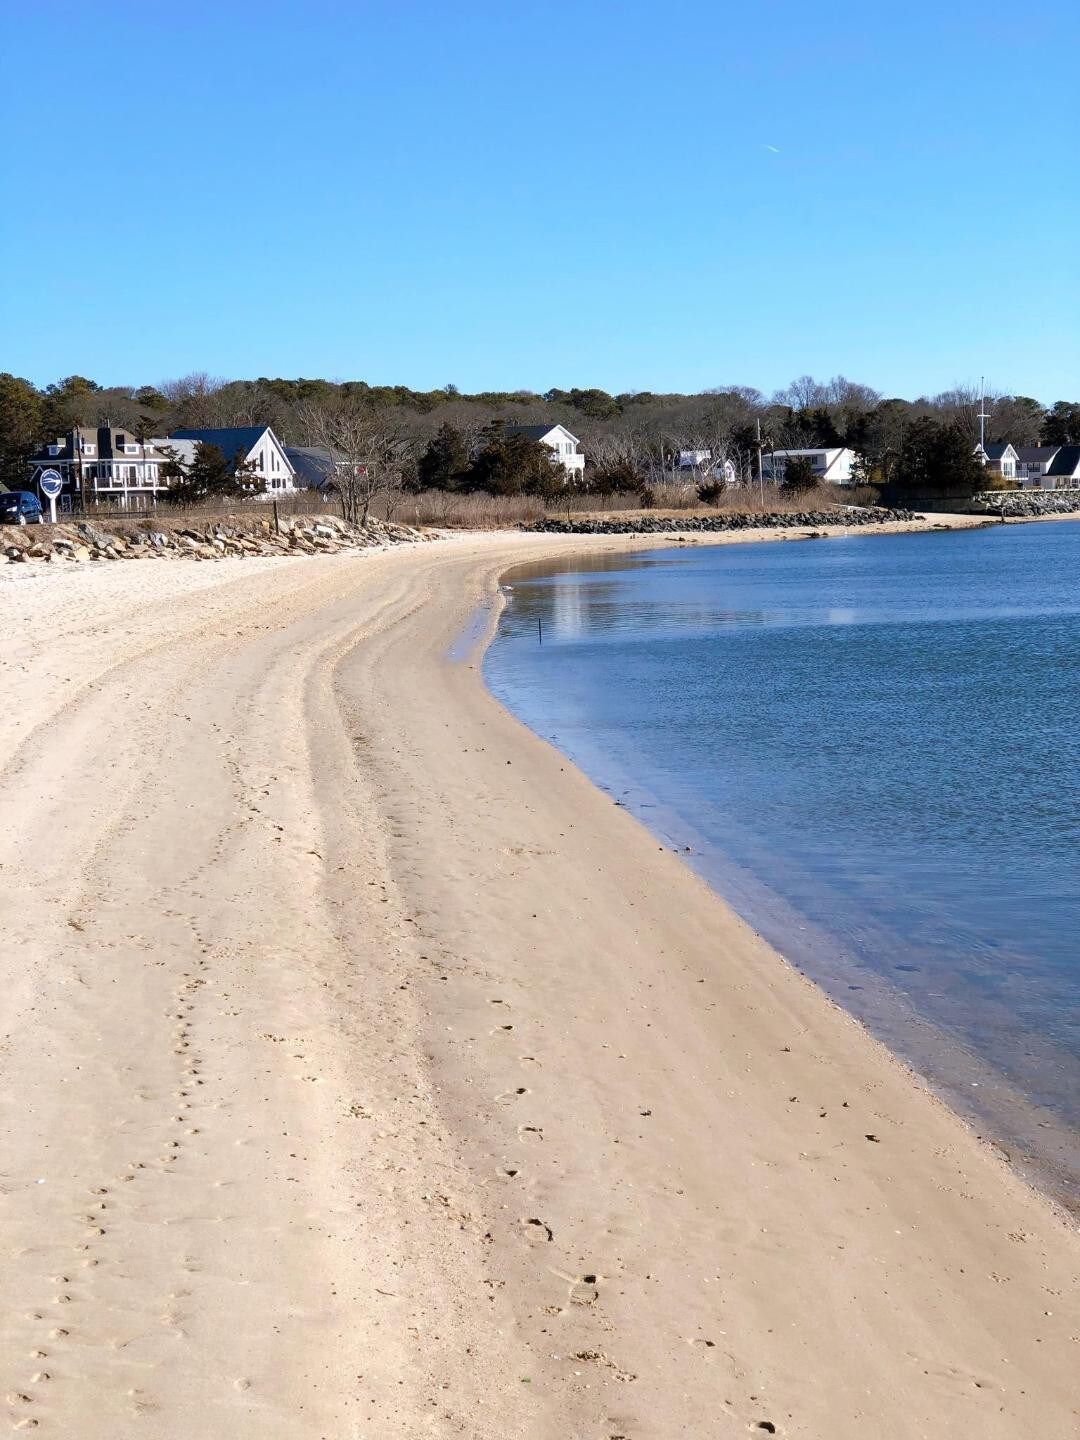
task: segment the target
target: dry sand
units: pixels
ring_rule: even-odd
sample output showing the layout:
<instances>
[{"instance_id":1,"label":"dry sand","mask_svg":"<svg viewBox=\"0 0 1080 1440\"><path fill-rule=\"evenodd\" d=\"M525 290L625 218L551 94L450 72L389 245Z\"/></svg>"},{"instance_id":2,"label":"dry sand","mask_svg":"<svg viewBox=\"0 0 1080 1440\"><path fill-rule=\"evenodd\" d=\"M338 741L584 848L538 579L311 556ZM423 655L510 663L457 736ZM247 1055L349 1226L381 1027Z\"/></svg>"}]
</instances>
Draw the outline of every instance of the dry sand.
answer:
<instances>
[{"instance_id":1,"label":"dry sand","mask_svg":"<svg viewBox=\"0 0 1080 1440\"><path fill-rule=\"evenodd\" d=\"M4 1395L8 1425L70 1440L365 1440L428 1436L596 1440L777 1435L822 1440L940 1437L1061 1440L1077 1434L1076 1237L1062 1218L856 1024L756 938L675 856L490 699L473 663L447 663L446 646L509 563L622 543L492 535L376 554L204 565L144 562L42 573L0 589L3 708L0 871Z\"/></svg>"}]
</instances>

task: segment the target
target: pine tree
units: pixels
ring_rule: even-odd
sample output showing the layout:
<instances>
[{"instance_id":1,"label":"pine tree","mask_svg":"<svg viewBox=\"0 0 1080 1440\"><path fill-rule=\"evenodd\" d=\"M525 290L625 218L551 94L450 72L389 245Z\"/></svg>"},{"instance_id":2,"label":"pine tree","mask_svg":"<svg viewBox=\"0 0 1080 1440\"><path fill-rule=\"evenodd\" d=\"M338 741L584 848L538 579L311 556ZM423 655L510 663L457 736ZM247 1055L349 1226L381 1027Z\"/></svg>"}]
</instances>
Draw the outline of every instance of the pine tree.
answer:
<instances>
[{"instance_id":1,"label":"pine tree","mask_svg":"<svg viewBox=\"0 0 1080 1440\"><path fill-rule=\"evenodd\" d=\"M444 422L417 464L417 478L420 489L454 490L460 487L462 479L469 467L469 456L463 437L457 429L448 422Z\"/></svg>"}]
</instances>

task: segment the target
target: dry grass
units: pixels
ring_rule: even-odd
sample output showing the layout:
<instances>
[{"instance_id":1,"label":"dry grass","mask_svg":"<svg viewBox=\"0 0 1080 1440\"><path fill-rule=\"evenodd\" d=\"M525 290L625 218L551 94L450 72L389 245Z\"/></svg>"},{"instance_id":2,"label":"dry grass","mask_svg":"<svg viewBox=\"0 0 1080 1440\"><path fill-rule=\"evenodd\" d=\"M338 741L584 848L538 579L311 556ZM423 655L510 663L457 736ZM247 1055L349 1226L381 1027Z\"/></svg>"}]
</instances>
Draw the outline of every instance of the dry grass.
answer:
<instances>
[{"instance_id":1,"label":"dry grass","mask_svg":"<svg viewBox=\"0 0 1080 1440\"><path fill-rule=\"evenodd\" d=\"M512 527L551 516L597 517L646 513L653 515L790 513L828 508L836 504L873 503L848 491L839 491L830 486L799 497L790 497L766 486L763 500L757 488L733 490L716 506L705 506L698 498L695 485L664 485L653 487L654 506L644 513L638 494L620 494L602 499L594 495L571 495L567 504L550 504L529 496L499 497L431 491L407 497L395 508L393 519L411 525L485 530Z\"/></svg>"},{"instance_id":2,"label":"dry grass","mask_svg":"<svg viewBox=\"0 0 1080 1440\"><path fill-rule=\"evenodd\" d=\"M91 505L85 515L59 513L58 518L62 523L131 521L152 519L170 523L193 523L226 516L243 516L256 519L273 519L273 497L208 501L177 507L162 500L155 506L136 505L126 508L104 504ZM283 517L331 513L340 516L342 510L338 501L323 501L315 491L303 490L280 495L277 499L278 514Z\"/></svg>"},{"instance_id":3,"label":"dry grass","mask_svg":"<svg viewBox=\"0 0 1080 1440\"><path fill-rule=\"evenodd\" d=\"M755 486L729 491L715 507L701 504L694 484L668 484L653 486L654 505L644 513L638 494L620 494L604 498L587 494L570 494L567 503L552 504L531 496L500 497L432 491L401 497L388 518L384 501L372 505L371 515L409 525L476 530L512 528L551 516L597 517L646 513L653 515L786 513L827 508L835 504L874 504L873 494L825 487L799 497L789 497L767 486L763 498ZM65 521L86 518L91 522L143 522L150 520L163 525L193 525L228 516L254 520L271 520L274 508L269 498L227 502L215 501L180 508L164 503L152 508L127 510L109 506L94 506L86 517L64 516ZM339 500L325 501L314 491L298 491L276 499L280 517L341 515Z\"/></svg>"}]
</instances>

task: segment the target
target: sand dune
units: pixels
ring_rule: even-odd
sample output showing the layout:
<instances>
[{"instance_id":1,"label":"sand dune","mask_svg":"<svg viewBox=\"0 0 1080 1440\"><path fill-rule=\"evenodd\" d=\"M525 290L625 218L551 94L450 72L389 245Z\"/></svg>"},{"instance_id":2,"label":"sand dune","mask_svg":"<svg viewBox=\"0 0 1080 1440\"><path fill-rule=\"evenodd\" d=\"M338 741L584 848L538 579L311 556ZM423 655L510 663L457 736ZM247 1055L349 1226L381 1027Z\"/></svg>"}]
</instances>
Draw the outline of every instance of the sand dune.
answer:
<instances>
[{"instance_id":1,"label":"sand dune","mask_svg":"<svg viewBox=\"0 0 1080 1440\"><path fill-rule=\"evenodd\" d=\"M852 1020L761 943L682 863L492 701L473 663L446 661L447 645L507 564L602 543L494 535L377 554L201 565L139 563L37 576L0 590L4 687L1 845L4 1399L9 1426L73 1440L373 1440L424 1435L648 1440L776 1434L826 1440L961 1436L1063 1440L1077 1432L1076 1234Z\"/></svg>"}]
</instances>

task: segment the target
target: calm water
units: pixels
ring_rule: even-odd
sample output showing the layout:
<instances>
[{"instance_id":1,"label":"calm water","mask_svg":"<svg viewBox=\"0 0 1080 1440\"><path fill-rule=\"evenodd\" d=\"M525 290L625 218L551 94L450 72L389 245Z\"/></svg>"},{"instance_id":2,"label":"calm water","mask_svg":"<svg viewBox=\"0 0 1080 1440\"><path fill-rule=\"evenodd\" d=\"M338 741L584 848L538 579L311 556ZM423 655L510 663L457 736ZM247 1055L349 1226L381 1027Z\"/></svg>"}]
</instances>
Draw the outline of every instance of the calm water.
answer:
<instances>
[{"instance_id":1,"label":"calm water","mask_svg":"<svg viewBox=\"0 0 1080 1440\"><path fill-rule=\"evenodd\" d=\"M767 937L1007 1143L1015 1160L1055 1169L1059 1191L1077 1178L1076 1134L1080 1121L1080 523L989 528L978 532L708 548L671 548L627 557L598 557L507 577L505 610L484 665L488 685L505 704L674 845L692 847L688 859Z\"/></svg>"}]
</instances>

